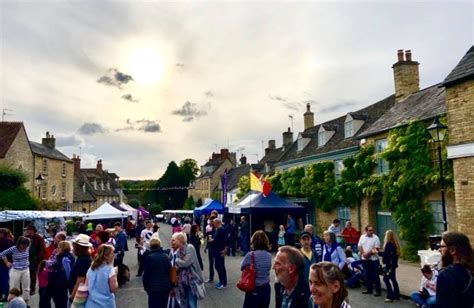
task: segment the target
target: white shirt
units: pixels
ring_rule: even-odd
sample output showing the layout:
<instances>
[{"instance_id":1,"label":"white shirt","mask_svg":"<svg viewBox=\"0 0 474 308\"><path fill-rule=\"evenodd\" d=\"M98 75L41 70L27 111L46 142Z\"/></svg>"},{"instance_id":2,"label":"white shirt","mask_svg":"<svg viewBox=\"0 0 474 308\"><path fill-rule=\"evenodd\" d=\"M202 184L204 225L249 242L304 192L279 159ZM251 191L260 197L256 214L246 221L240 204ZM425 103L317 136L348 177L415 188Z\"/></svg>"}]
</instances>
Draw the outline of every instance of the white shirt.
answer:
<instances>
[{"instance_id":1,"label":"white shirt","mask_svg":"<svg viewBox=\"0 0 474 308\"><path fill-rule=\"evenodd\" d=\"M372 237L369 237L365 234L360 237L358 244L358 247L362 247L364 253L370 252L373 248L380 248L380 241L377 235L373 234ZM375 261L379 260L379 258L378 254L373 254L370 256L370 260ZM361 257L364 260L366 260L362 254Z\"/></svg>"},{"instance_id":2,"label":"white shirt","mask_svg":"<svg viewBox=\"0 0 474 308\"><path fill-rule=\"evenodd\" d=\"M421 289L425 288L428 292L430 296L432 296L436 295L436 291L435 291L427 286L427 282L430 282L431 284L436 286L438 275L438 271L434 270L432 270L432 277L429 281L424 275L422 277L420 289Z\"/></svg>"},{"instance_id":3,"label":"white shirt","mask_svg":"<svg viewBox=\"0 0 474 308\"><path fill-rule=\"evenodd\" d=\"M144 247L146 250L150 250L150 240L153 234L153 229L147 230L149 229L144 229L143 231L142 229L141 235L140 235L144 242Z\"/></svg>"}]
</instances>

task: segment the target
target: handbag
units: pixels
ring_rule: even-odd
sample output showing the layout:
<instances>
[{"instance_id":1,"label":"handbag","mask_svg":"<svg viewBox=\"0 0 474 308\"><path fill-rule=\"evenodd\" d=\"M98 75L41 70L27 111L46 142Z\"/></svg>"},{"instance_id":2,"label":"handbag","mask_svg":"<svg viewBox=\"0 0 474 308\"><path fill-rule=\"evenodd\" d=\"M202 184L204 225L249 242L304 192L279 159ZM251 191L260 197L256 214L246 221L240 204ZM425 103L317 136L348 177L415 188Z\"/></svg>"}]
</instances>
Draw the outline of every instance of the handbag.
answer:
<instances>
[{"instance_id":1,"label":"handbag","mask_svg":"<svg viewBox=\"0 0 474 308\"><path fill-rule=\"evenodd\" d=\"M88 289L88 285L85 283L80 283L77 290L72 303L71 306L71 308L80 308L85 307L86 302L89 294Z\"/></svg>"},{"instance_id":2,"label":"handbag","mask_svg":"<svg viewBox=\"0 0 474 308\"><path fill-rule=\"evenodd\" d=\"M171 283L171 284L175 285L177 282L177 273L176 268L177 267L173 266L170 268L169 275L169 279Z\"/></svg>"},{"instance_id":3,"label":"handbag","mask_svg":"<svg viewBox=\"0 0 474 308\"><path fill-rule=\"evenodd\" d=\"M245 267L237 284L237 287L242 291L246 292L250 292L254 291L255 287L256 276L255 265L255 259L254 252L252 252L251 257L251 264Z\"/></svg>"},{"instance_id":4,"label":"handbag","mask_svg":"<svg viewBox=\"0 0 474 308\"><path fill-rule=\"evenodd\" d=\"M206 296L206 290L204 285L201 281L201 283L195 283L196 289L196 294L195 294L198 300L201 300L205 298Z\"/></svg>"}]
</instances>

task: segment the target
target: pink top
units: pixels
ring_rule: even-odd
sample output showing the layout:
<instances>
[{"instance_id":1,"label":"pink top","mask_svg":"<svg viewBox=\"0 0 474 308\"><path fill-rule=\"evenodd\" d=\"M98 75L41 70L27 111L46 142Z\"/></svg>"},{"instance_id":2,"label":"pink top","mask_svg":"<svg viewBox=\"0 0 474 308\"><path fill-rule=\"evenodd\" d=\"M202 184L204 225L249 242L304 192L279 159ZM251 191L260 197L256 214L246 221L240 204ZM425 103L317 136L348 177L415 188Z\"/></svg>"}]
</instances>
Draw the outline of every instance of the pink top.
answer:
<instances>
[{"instance_id":1,"label":"pink top","mask_svg":"<svg viewBox=\"0 0 474 308\"><path fill-rule=\"evenodd\" d=\"M38 275L38 284L39 288L43 288L47 287L48 281L48 272L46 268L44 268Z\"/></svg>"}]
</instances>

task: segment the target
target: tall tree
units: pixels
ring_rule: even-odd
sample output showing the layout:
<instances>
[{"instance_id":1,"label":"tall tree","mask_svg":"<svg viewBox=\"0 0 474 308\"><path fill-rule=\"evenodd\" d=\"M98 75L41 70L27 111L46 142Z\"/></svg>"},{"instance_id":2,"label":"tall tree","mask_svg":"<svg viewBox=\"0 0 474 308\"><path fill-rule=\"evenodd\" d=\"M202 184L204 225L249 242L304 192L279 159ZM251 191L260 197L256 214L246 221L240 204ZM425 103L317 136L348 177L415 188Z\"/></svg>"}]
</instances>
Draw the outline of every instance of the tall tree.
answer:
<instances>
[{"instance_id":1,"label":"tall tree","mask_svg":"<svg viewBox=\"0 0 474 308\"><path fill-rule=\"evenodd\" d=\"M27 177L23 172L4 167L0 167L0 203L1 209L22 210L34 210L38 208L39 202L30 195L29 191L25 188L23 184L27 181Z\"/></svg>"}]
</instances>

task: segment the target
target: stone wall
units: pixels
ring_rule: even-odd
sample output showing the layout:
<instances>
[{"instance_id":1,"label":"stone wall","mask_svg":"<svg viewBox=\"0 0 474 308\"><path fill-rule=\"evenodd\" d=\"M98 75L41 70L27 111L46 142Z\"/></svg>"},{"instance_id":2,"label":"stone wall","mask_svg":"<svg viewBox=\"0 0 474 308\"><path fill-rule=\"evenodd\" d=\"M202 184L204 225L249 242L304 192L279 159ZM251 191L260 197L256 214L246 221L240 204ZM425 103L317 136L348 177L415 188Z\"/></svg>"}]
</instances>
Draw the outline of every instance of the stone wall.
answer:
<instances>
[{"instance_id":1,"label":"stone wall","mask_svg":"<svg viewBox=\"0 0 474 308\"><path fill-rule=\"evenodd\" d=\"M73 204L74 175L74 163L36 155L35 156L35 176L42 173L44 179L41 189L41 199L57 203L63 203ZM44 172L43 167L43 160L47 159L47 172ZM64 198L62 194L62 188L64 184L66 188ZM66 172L63 174L63 164L66 164Z\"/></svg>"}]
</instances>

